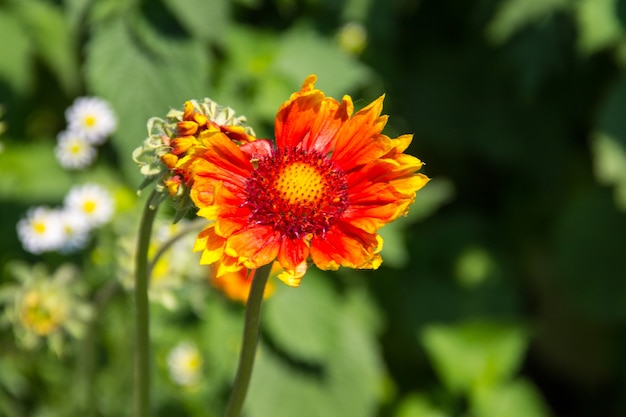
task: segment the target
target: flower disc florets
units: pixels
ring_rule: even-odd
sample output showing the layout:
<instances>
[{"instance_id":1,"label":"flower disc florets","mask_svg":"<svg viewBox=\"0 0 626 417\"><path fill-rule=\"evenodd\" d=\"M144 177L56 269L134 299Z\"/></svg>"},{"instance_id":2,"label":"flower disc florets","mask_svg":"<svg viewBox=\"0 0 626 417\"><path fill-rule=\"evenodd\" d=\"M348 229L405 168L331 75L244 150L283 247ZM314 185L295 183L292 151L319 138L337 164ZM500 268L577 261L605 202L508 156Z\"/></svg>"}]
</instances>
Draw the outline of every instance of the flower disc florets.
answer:
<instances>
[{"instance_id":1,"label":"flower disc florets","mask_svg":"<svg viewBox=\"0 0 626 417\"><path fill-rule=\"evenodd\" d=\"M183 110L171 109L164 118L153 117L147 122L148 136L140 147L136 148L133 153L133 159L139 164L141 173L145 178L139 189L141 190L154 181L157 194L151 203L155 205L169 196L176 201L178 211L177 218L181 217L192 204L189 194L193 179L190 171L192 163L196 155L207 150L207 138L217 134L225 135L238 145L255 140L253 130L245 124L247 119L243 116L236 116L234 110L228 107L223 107L206 97L203 101L192 100L185 102Z\"/></svg>"},{"instance_id":2,"label":"flower disc florets","mask_svg":"<svg viewBox=\"0 0 626 417\"><path fill-rule=\"evenodd\" d=\"M323 235L334 222L345 210L348 204L347 184L345 174L329 159L319 152L300 149L289 148L275 150L273 154L260 160L256 169L248 180L246 189L247 197L245 205L251 210L250 223L262 225L270 225L288 238L304 238L317 235Z\"/></svg>"}]
</instances>

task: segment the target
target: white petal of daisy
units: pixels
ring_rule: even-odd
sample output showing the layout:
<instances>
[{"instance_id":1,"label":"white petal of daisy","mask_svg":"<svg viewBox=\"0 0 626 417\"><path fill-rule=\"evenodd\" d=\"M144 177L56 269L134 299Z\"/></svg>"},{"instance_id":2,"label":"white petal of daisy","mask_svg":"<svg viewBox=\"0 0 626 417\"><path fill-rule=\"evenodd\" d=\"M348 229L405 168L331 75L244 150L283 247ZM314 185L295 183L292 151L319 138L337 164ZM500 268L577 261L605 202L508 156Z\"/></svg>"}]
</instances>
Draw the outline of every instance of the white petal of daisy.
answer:
<instances>
[{"instance_id":1,"label":"white petal of daisy","mask_svg":"<svg viewBox=\"0 0 626 417\"><path fill-rule=\"evenodd\" d=\"M84 184L72 188L65 197L64 204L66 209L78 216L83 216L90 227L96 227L106 223L111 219L114 211L114 202L108 191L99 185L91 184Z\"/></svg>"},{"instance_id":2,"label":"white petal of daisy","mask_svg":"<svg viewBox=\"0 0 626 417\"><path fill-rule=\"evenodd\" d=\"M55 148L55 154L57 159L64 168L71 169L83 169L90 165L94 160L97 154L96 150L92 144L90 144L84 136L77 132L67 130L61 132L57 137L57 145Z\"/></svg>"},{"instance_id":3,"label":"white petal of daisy","mask_svg":"<svg viewBox=\"0 0 626 417\"><path fill-rule=\"evenodd\" d=\"M167 364L171 379L177 384L183 386L191 386L197 384L200 379L203 362L201 354L196 345L189 342L181 342L168 353L167 360Z\"/></svg>"},{"instance_id":4,"label":"white petal of daisy","mask_svg":"<svg viewBox=\"0 0 626 417\"><path fill-rule=\"evenodd\" d=\"M72 210L66 209L59 212L65 235L65 239L61 248L61 252L73 252L77 250L82 249L86 246L89 240L91 228L88 219L81 213L76 213Z\"/></svg>"},{"instance_id":5,"label":"white petal of daisy","mask_svg":"<svg viewBox=\"0 0 626 417\"><path fill-rule=\"evenodd\" d=\"M44 252L57 250L63 245L65 238L64 230L59 211L45 206L38 206L30 209L24 218L20 219L17 224L17 230L18 236L25 250L34 254L39 254Z\"/></svg>"},{"instance_id":6,"label":"white petal of daisy","mask_svg":"<svg viewBox=\"0 0 626 417\"><path fill-rule=\"evenodd\" d=\"M96 97L79 97L74 102L65 112L67 123L68 121L68 129L83 134L88 141L93 144L101 144L105 142L108 136L114 132L117 126L117 119L115 114L109 104L103 99Z\"/></svg>"}]
</instances>

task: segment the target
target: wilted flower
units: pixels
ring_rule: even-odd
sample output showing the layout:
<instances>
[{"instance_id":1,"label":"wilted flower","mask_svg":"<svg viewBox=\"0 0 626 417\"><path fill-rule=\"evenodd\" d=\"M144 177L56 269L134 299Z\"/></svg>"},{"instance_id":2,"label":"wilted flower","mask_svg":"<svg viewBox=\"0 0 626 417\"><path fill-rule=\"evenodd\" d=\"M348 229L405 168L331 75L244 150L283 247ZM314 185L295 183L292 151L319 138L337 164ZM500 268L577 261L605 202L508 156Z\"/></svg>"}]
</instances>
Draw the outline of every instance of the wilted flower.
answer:
<instances>
[{"instance_id":1,"label":"wilted flower","mask_svg":"<svg viewBox=\"0 0 626 417\"><path fill-rule=\"evenodd\" d=\"M107 101L97 97L79 97L74 102L66 111L65 114L69 130L85 137L88 142L94 145L102 144L115 130L117 126L117 117Z\"/></svg>"},{"instance_id":2,"label":"wilted flower","mask_svg":"<svg viewBox=\"0 0 626 417\"><path fill-rule=\"evenodd\" d=\"M63 245L66 236L61 217L61 211L45 206L37 206L28 210L25 217L19 220L17 224L17 229L18 237L24 249L29 252L35 254L40 254L44 252L59 250Z\"/></svg>"},{"instance_id":3,"label":"wilted flower","mask_svg":"<svg viewBox=\"0 0 626 417\"><path fill-rule=\"evenodd\" d=\"M191 387L199 383L202 374L203 360L200 352L196 345L190 342L181 342L170 351L167 357L167 365L170 376L173 382L180 386L187 387Z\"/></svg>"},{"instance_id":4,"label":"wilted flower","mask_svg":"<svg viewBox=\"0 0 626 417\"><path fill-rule=\"evenodd\" d=\"M30 266L20 262L13 262L8 265L9 270L18 283L0 287L0 304L4 304L4 313L2 321L11 325L19 342L28 348L34 348L41 342L45 340L55 352L60 353L65 335L80 337L85 329L86 323L90 318L92 313L91 306L83 299L84 289L78 279L79 271L73 265L67 264L61 266L51 275L47 272L45 267L41 264Z\"/></svg>"},{"instance_id":5,"label":"wilted flower","mask_svg":"<svg viewBox=\"0 0 626 417\"><path fill-rule=\"evenodd\" d=\"M322 270L334 270L340 267L376 269L381 263L382 238L377 233L381 227L406 213L416 194L429 180L424 174L415 173L423 167L420 160L403 152L411 144L412 134L392 139L381 133L388 117L381 115L383 96L354 114L352 99L346 95L340 103L314 88L316 76L309 76L300 90L279 108L275 123L275 144L265 140L257 140L240 146L224 135L211 135L204 140L207 151L194 154L191 196L199 209L198 214L211 222L198 238L194 249L202 251L202 263L210 264L222 262L224 272L258 268L276 260L286 270L278 277L290 286L298 286L310 260Z\"/></svg>"},{"instance_id":6,"label":"wilted flower","mask_svg":"<svg viewBox=\"0 0 626 417\"><path fill-rule=\"evenodd\" d=\"M57 138L57 144L55 148L55 155L62 167L69 169L82 169L90 166L97 156L97 152L94 146L83 136L77 132L65 130L60 133Z\"/></svg>"},{"instance_id":7,"label":"wilted flower","mask_svg":"<svg viewBox=\"0 0 626 417\"><path fill-rule=\"evenodd\" d=\"M190 174L190 165L195 155L205 151L208 138L215 135L225 135L237 145L255 140L253 130L245 125L245 117L236 115L231 108L221 106L206 97L202 102L194 100L185 102L183 110L171 110L164 119L154 117L148 121L149 136L133 153L133 158L140 166L140 171L146 178L140 189L155 181L158 195L152 204L156 204L168 196L177 201L177 221L193 205L188 197L193 179ZM200 198L211 198L210 191L202 190Z\"/></svg>"}]
</instances>

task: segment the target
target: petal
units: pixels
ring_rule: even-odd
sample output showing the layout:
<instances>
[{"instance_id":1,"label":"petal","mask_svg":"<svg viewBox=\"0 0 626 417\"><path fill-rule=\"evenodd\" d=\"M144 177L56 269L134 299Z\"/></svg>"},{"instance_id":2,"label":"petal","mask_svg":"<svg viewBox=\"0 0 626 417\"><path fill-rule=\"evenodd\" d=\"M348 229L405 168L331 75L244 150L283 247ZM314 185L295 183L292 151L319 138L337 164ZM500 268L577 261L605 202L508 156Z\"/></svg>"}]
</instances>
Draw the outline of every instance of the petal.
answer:
<instances>
[{"instance_id":1,"label":"petal","mask_svg":"<svg viewBox=\"0 0 626 417\"><path fill-rule=\"evenodd\" d=\"M247 155L240 150L238 146L231 141L228 137L222 134L216 134L207 139L207 149L195 159L192 168L193 173L198 176L211 178L219 181L232 182L234 181L245 182L250 173L254 169Z\"/></svg>"},{"instance_id":2,"label":"petal","mask_svg":"<svg viewBox=\"0 0 626 417\"><path fill-rule=\"evenodd\" d=\"M257 160L272 155L272 145L270 141L260 139L240 146L240 150L246 154L251 160Z\"/></svg>"},{"instance_id":3,"label":"petal","mask_svg":"<svg viewBox=\"0 0 626 417\"><path fill-rule=\"evenodd\" d=\"M340 220L332 228L328 230L323 238L317 237L312 240L310 250L310 254L313 261L318 268L325 270L334 270L341 266L353 268L366 268L377 267L380 263L375 261L377 253L380 249L381 241L376 234L368 233Z\"/></svg>"},{"instance_id":4,"label":"petal","mask_svg":"<svg viewBox=\"0 0 626 417\"><path fill-rule=\"evenodd\" d=\"M338 133L335 145L335 149L331 157L333 161L345 171L350 171L353 167L364 164L380 157L386 153L389 149L389 138L380 134L386 123L387 116L380 116L384 96L382 96L362 109L346 122Z\"/></svg>"},{"instance_id":5,"label":"petal","mask_svg":"<svg viewBox=\"0 0 626 417\"><path fill-rule=\"evenodd\" d=\"M278 261L288 274L294 275L294 273L303 262L305 262L309 255L309 247L303 239L291 239L284 237L281 243L277 258Z\"/></svg>"},{"instance_id":6,"label":"petal","mask_svg":"<svg viewBox=\"0 0 626 417\"><path fill-rule=\"evenodd\" d=\"M240 263L246 267L252 269L256 269L275 260L280 248L280 234L268 226L254 225L249 225L228 237L226 245L225 252L228 256L238 257Z\"/></svg>"},{"instance_id":7,"label":"petal","mask_svg":"<svg viewBox=\"0 0 626 417\"><path fill-rule=\"evenodd\" d=\"M305 274L307 270L308 266L307 262L303 261L302 263L298 265L294 270L288 271L286 270L277 276L282 282L289 286L294 287L298 287L300 284L302 278Z\"/></svg>"},{"instance_id":8,"label":"petal","mask_svg":"<svg viewBox=\"0 0 626 417\"><path fill-rule=\"evenodd\" d=\"M226 240L215 233L214 226L212 225L201 231L194 245L194 251L202 250L200 264L212 264L218 261L222 258L226 241Z\"/></svg>"},{"instance_id":9,"label":"petal","mask_svg":"<svg viewBox=\"0 0 626 417\"><path fill-rule=\"evenodd\" d=\"M350 116L353 110L353 105L351 99L345 96L341 104L332 98L325 97L324 93L314 88L315 76L306 79L301 91L292 95L290 99L282 105L277 114L275 122L275 133L277 148L290 148L301 147L306 149L319 151L323 154L330 152L337 133L343 124Z\"/></svg>"}]
</instances>

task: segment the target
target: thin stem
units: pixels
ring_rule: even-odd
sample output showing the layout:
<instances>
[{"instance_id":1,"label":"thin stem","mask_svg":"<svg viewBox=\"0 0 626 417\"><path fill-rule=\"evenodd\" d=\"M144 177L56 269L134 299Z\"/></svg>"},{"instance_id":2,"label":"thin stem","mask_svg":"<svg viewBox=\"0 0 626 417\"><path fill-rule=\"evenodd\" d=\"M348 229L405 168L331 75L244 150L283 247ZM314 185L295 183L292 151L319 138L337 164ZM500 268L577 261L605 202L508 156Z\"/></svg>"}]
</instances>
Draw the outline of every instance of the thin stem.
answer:
<instances>
[{"instance_id":1,"label":"thin stem","mask_svg":"<svg viewBox=\"0 0 626 417\"><path fill-rule=\"evenodd\" d=\"M242 346L238 367L233 388L226 411L226 417L239 417L243 406L249 384L254 362L258 338L262 304L265 286L270 274L272 263L271 263L256 270L252 282L249 296L247 301Z\"/></svg>"},{"instance_id":2,"label":"thin stem","mask_svg":"<svg viewBox=\"0 0 626 417\"><path fill-rule=\"evenodd\" d=\"M150 374L149 370L150 362L149 329L148 274L148 253L153 224L158 207L151 204L156 191L152 191L146 202L141 220L137 245L135 271L135 316L136 320L135 331L134 410L134 417L148 417L150 401Z\"/></svg>"}]
</instances>

